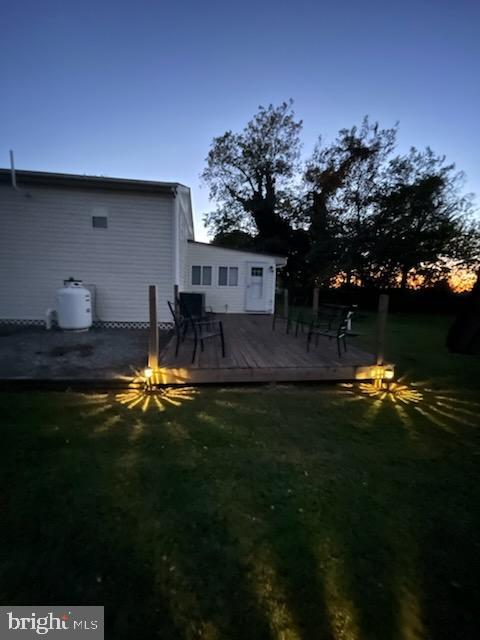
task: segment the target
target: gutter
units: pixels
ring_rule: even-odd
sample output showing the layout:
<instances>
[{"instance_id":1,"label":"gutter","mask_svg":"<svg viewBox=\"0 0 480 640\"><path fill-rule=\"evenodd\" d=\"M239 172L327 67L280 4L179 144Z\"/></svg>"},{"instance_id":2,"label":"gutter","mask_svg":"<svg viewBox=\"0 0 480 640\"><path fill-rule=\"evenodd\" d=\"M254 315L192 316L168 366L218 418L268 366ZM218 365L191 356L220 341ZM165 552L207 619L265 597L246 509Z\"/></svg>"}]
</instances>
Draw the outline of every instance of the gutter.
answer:
<instances>
[{"instance_id":1,"label":"gutter","mask_svg":"<svg viewBox=\"0 0 480 640\"><path fill-rule=\"evenodd\" d=\"M25 183L32 186L43 185L58 187L70 187L91 188L115 190L125 190L168 194L175 197L177 191L178 183L173 183L98 176L93 176L73 174L65 174L35 171L15 170L15 184L18 177ZM0 168L0 183L7 182L12 183L12 169Z\"/></svg>"},{"instance_id":2,"label":"gutter","mask_svg":"<svg viewBox=\"0 0 480 640\"><path fill-rule=\"evenodd\" d=\"M14 157L13 150L10 150L10 162L11 170L10 168L11 174L11 178L12 186L14 190L19 191L19 187L17 185L15 168L14 163Z\"/></svg>"}]
</instances>

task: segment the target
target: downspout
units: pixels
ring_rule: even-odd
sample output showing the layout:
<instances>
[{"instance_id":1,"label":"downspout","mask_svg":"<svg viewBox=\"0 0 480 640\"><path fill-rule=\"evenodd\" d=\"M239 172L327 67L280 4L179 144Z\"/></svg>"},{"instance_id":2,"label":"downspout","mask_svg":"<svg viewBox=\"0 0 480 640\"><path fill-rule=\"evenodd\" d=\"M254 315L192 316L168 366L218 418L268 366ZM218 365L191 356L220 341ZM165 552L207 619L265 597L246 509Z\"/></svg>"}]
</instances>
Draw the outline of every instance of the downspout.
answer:
<instances>
[{"instance_id":1,"label":"downspout","mask_svg":"<svg viewBox=\"0 0 480 640\"><path fill-rule=\"evenodd\" d=\"M16 175L14 163L14 157L13 150L10 150L10 156L11 174L11 178L12 186L14 190L18 191L20 190L18 186L17 185L16 179Z\"/></svg>"},{"instance_id":2,"label":"downspout","mask_svg":"<svg viewBox=\"0 0 480 640\"><path fill-rule=\"evenodd\" d=\"M16 174L14 162L14 157L13 150L10 150L10 156L11 174L11 178L12 188L16 191L23 194L26 198L31 198L31 194L30 193L25 191L18 186L16 178Z\"/></svg>"}]
</instances>

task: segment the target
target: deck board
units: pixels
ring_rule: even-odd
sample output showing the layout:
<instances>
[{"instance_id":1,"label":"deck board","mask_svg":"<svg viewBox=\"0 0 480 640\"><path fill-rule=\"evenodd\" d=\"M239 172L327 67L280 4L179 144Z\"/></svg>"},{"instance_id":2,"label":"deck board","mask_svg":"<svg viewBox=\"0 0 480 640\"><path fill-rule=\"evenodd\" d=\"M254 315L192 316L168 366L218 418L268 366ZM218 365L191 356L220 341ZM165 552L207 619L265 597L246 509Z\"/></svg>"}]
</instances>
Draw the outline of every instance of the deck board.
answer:
<instances>
[{"instance_id":1,"label":"deck board","mask_svg":"<svg viewBox=\"0 0 480 640\"><path fill-rule=\"evenodd\" d=\"M179 354L175 358L175 339L171 339L160 354L159 380L165 384L190 384L233 382L260 382L371 379L375 360L374 355L361 350L350 339L347 352L339 358L335 339L320 338L318 346L312 345L309 352L306 348L306 333L300 333L296 339L293 331L287 335L285 321L277 320L275 332L272 328L272 315L218 314L217 318L223 321L227 355L222 359L219 337L205 340L205 350L201 353L200 346L194 363L191 362L193 343L187 339L180 347Z\"/></svg>"}]
</instances>

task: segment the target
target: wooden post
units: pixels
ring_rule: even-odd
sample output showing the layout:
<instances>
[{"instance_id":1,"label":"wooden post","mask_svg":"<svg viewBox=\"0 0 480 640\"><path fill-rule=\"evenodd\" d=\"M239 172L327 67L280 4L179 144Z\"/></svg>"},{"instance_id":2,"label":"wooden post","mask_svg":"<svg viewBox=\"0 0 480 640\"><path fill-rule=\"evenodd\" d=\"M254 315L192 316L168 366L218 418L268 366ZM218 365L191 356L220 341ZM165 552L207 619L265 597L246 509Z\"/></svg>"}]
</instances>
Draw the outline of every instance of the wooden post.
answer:
<instances>
[{"instance_id":1,"label":"wooden post","mask_svg":"<svg viewBox=\"0 0 480 640\"><path fill-rule=\"evenodd\" d=\"M288 309L289 305L288 296L288 289L285 288L283 292L284 296L283 303L283 307L284 317L287 318L288 318Z\"/></svg>"},{"instance_id":2,"label":"wooden post","mask_svg":"<svg viewBox=\"0 0 480 640\"><path fill-rule=\"evenodd\" d=\"M376 349L376 363L379 367L384 364L385 354L385 342L386 324L389 300L389 296L385 294L381 294L379 297L377 324Z\"/></svg>"},{"instance_id":3,"label":"wooden post","mask_svg":"<svg viewBox=\"0 0 480 640\"><path fill-rule=\"evenodd\" d=\"M155 285L149 285L149 341L148 364L155 372L158 368L158 350L159 346L158 339L157 305L156 287Z\"/></svg>"},{"instance_id":4,"label":"wooden post","mask_svg":"<svg viewBox=\"0 0 480 640\"><path fill-rule=\"evenodd\" d=\"M178 302L179 300L179 285L175 284L174 287L174 293L173 291L174 299L174 309L176 314L179 314Z\"/></svg>"},{"instance_id":5,"label":"wooden post","mask_svg":"<svg viewBox=\"0 0 480 640\"><path fill-rule=\"evenodd\" d=\"M313 290L313 300L312 309L314 318L318 317L319 299L319 289L320 288L316 287Z\"/></svg>"}]
</instances>

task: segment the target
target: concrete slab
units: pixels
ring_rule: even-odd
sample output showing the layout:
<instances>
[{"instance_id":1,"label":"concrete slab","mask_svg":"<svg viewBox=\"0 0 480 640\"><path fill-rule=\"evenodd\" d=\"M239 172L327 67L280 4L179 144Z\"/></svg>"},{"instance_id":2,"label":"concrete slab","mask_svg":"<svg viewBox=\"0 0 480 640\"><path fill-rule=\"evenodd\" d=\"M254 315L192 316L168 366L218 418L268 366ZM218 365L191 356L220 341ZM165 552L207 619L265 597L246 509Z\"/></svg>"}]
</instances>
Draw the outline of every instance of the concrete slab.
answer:
<instances>
[{"instance_id":1,"label":"concrete slab","mask_svg":"<svg viewBox=\"0 0 480 640\"><path fill-rule=\"evenodd\" d=\"M139 329L92 329L86 332L67 332L56 329L49 331L42 327L22 327L14 325L0 325L0 380L114 380L121 376L131 376L135 370L145 368L148 352L148 331ZM169 332L160 332L160 347L169 341Z\"/></svg>"}]
</instances>

